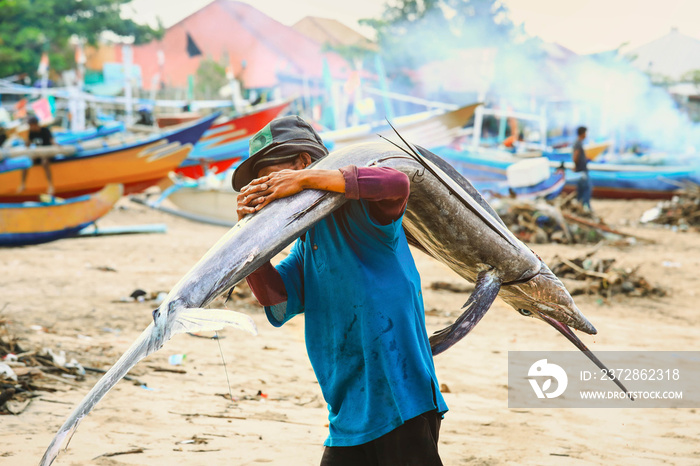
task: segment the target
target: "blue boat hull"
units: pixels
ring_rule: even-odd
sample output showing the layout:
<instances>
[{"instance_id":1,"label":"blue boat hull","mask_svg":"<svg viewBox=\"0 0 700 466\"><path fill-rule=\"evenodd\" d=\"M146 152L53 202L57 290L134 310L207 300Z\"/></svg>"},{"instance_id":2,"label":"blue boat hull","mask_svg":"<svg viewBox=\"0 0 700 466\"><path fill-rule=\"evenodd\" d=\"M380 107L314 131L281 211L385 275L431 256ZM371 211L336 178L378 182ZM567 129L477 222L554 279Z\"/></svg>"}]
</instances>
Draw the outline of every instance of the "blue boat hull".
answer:
<instances>
[{"instance_id":1,"label":"blue boat hull","mask_svg":"<svg viewBox=\"0 0 700 466\"><path fill-rule=\"evenodd\" d=\"M61 145L72 144L76 144L80 142L98 138L125 131L125 126L123 122L113 122L96 128L92 128L81 131L72 132L74 131L54 132L54 138L57 144Z\"/></svg>"},{"instance_id":2,"label":"blue boat hull","mask_svg":"<svg viewBox=\"0 0 700 466\"><path fill-rule=\"evenodd\" d=\"M32 245L45 243L77 235L79 231L88 226L94 222L88 222L76 226L57 231L26 233L0 233L0 247L10 247L26 245Z\"/></svg>"},{"instance_id":3,"label":"blue boat hull","mask_svg":"<svg viewBox=\"0 0 700 466\"><path fill-rule=\"evenodd\" d=\"M615 169L605 169L605 164L590 163L589 168L589 173L593 186L593 197L600 198L641 199L670 199L681 183L688 182L700 184L700 166L682 167L674 167L633 165L621 166ZM439 155L446 159L458 170L462 172L471 179L498 180L506 180L506 168L515 162L497 159L491 159L486 155L464 151L460 151L450 148L440 148L433 150ZM578 175L567 169L565 191L571 191L575 189Z\"/></svg>"}]
</instances>

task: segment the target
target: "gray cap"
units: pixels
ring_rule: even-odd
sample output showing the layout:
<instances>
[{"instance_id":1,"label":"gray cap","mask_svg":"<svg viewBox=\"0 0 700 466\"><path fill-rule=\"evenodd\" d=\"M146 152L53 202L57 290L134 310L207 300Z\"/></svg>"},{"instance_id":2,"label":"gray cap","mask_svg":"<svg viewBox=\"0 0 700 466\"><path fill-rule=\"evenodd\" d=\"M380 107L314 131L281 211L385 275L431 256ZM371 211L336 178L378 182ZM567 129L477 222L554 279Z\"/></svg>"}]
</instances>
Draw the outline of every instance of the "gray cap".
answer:
<instances>
[{"instance_id":1,"label":"gray cap","mask_svg":"<svg viewBox=\"0 0 700 466\"><path fill-rule=\"evenodd\" d=\"M324 145L322 139L309 123L297 115L276 118L250 138L249 146L249 157L238 166L233 173L232 182L234 190L239 191L257 177L258 171L264 167L293 160L300 152L307 152L313 161L319 160L328 154L328 150Z\"/></svg>"}]
</instances>

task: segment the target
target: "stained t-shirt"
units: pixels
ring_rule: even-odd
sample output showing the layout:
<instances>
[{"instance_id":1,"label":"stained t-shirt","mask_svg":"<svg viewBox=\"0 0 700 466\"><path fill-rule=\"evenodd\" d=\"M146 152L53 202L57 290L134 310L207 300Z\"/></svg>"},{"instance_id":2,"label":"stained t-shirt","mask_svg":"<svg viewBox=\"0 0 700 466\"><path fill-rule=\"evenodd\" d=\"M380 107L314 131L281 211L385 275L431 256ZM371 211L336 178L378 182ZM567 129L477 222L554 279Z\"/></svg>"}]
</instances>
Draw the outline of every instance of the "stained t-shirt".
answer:
<instances>
[{"instance_id":1,"label":"stained t-shirt","mask_svg":"<svg viewBox=\"0 0 700 466\"><path fill-rule=\"evenodd\" d=\"M297 314L304 313L307 351L329 409L329 436L325 442L326 446L351 446L369 442L389 432L410 419L430 410L447 411L447 407L440 392L426 330L420 280L401 225L402 216L386 225L376 224L370 213L370 202L363 200L350 200L327 218L318 223L294 244L290 253L277 267L286 288L287 302L264 308L272 325L279 326Z\"/></svg>"}]
</instances>

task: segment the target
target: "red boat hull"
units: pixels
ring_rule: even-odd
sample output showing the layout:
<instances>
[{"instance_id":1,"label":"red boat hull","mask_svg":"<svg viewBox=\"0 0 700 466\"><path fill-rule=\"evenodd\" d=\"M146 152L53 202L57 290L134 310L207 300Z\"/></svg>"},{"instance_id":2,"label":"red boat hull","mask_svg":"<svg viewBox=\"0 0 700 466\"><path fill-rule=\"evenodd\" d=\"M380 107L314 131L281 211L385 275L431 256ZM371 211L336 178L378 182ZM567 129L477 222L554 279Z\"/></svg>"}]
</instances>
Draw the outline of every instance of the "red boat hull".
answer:
<instances>
[{"instance_id":1,"label":"red boat hull","mask_svg":"<svg viewBox=\"0 0 700 466\"><path fill-rule=\"evenodd\" d=\"M176 169L176 173L195 179L204 175L207 170L219 173L225 170L235 163L248 155L247 139L257 132L288 108L290 102L286 101L279 104L260 109L250 113L238 116L228 121L212 126L197 143L186 160Z\"/></svg>"}]
</instances>

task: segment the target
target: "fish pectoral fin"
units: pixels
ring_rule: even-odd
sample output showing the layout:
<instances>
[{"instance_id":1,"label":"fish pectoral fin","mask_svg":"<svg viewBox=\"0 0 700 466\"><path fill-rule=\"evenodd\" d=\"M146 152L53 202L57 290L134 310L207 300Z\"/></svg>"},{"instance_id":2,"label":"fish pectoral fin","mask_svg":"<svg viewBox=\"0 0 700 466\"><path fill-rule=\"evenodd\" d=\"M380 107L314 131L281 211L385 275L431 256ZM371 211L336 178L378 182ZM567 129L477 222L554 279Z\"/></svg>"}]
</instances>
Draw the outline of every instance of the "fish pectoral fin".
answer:
<instances>
[{"instance_id":1,"label":"fish pectoral fin","mask_svg":"<svg viewBox=\"0 0 700 466\"><path fill-rule=\"evenodd\" d=\"M257 336L257 329L253 320L247 315L236 311L220 309L194 308L190 308L180 312L173 326L172 334L205 331L215 331L230 326Z\"/></svg>"},{"instance_id":2,"label":"fish pectoral fin","mask_svg":"<svg viewBox=\"0 0 700 466\"><path fill-rule=\"evenodd\" d=\"M469 298L463 307L464 311L456 321L451 325L433 334L429 339L433 356L436 355L451 347L465 336L472 330L485 314L491 306L497 295L500 290L502 280L498 277L493 269L489 269L478 274L474 290Z\"/></svg>"}]
</instances>

